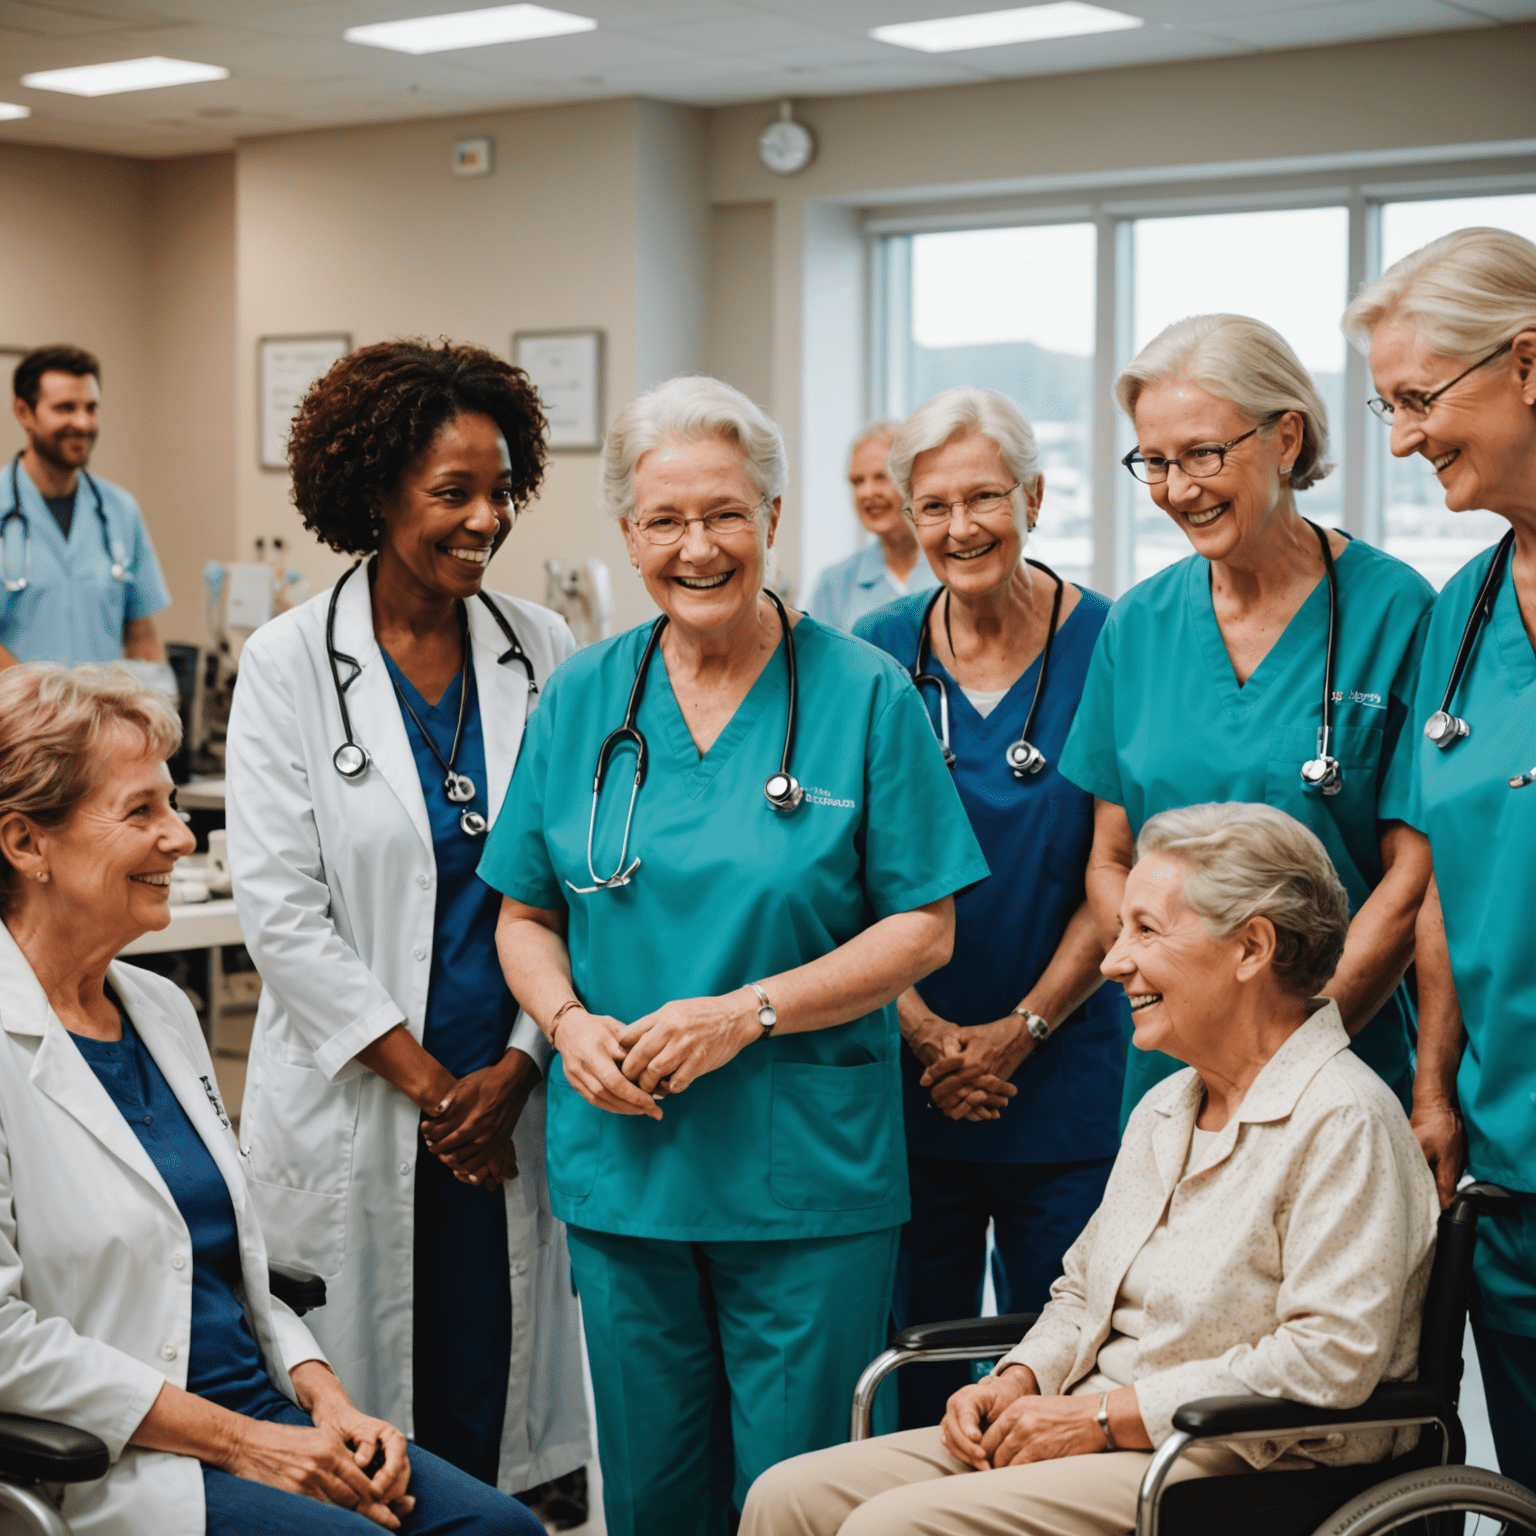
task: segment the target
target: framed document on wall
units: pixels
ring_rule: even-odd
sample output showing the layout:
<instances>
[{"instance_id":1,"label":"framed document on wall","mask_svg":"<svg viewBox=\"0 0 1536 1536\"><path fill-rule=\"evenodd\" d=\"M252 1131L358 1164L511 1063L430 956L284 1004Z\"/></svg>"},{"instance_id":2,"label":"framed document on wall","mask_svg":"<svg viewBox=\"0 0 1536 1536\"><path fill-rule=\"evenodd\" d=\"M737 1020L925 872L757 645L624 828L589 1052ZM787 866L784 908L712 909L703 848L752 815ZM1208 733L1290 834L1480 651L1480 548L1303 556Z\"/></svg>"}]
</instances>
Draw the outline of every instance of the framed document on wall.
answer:
<instances>
[{"instance_id":1,"label":"framed document on wall","mask_svg":"<svg viewBox=\"0 0 1536 1536\"><path fill-rule=\"evenodd\" d=\"M350 333L325 333L310 335L261 337L258 342L258 449L260 469L279 472L287 469L286 446L289 430L298 407L311 384L353 348Z\"/></svg>"},{"instance_id":2,"label":"framed document on wall","mask_svg":"<svg viewBox=\"0 0 1536 1536\"><path fill-rule=\"evenodd\" d=\"M0 458L7 462L27 446L26 437L11 411L6 410L0 418ZM4 384L8 390L13 372L29 349L0 342L0 369L3 373Z\"/></svg>"},{"instance_id":3,"label":"framed document on wall","mask_svg":"<svg viewBox=\"0 0 1536 1536\"><path fill-rule=\"evenodd\" d=\"M528 373L539 394L549 425L547 444L552 452L592 453L600 450L604 425L605 332L598 328L561 331L519 331L512 338L513 363Z\"/></svg>"}]
</instances>

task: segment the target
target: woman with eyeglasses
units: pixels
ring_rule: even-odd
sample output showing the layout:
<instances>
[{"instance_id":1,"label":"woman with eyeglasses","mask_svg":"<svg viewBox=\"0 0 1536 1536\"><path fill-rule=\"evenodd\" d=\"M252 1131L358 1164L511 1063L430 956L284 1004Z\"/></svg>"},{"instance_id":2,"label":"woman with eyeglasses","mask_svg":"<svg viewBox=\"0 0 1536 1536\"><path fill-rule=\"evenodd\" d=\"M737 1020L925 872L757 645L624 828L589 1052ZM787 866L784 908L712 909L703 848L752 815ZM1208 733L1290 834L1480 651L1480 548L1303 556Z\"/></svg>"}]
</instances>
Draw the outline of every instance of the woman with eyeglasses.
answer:
<instances>
[{"instance_id":1,"label":"woman with eyeglasses","mask_svg":"<svg viewBox=\"0 0 1536 1536\"><path fill-rule=\"evenodd\" d=\"M1390 425L1392 454L1424 458L1440 482L1450 511L1492 510L1511 524L1501 543L1473 558L1443 589L1431 614L1414 709L1405 733L1413 754L1413 790L1407 820L1430 839L1434 873L1418 928L1419 1036L1412 1123L1435 1173L1446 1206L1464 1169L1516 1191L1516 1209L1479 1225L1471 1313L1501 1471L1536 1487L1536 979L1532 964L1532 913L1536 906L1536 716L1536 375L1536 245L1506 230L1470 227L1445 236L1403 259L1361 293L1343 317L1346 334L1367 352L1378 396L1372 407Z\"/></svg>"},{"instance_id":2,"label":"woman with eyeglasses","mask_svg":"<svg viewBox=\"0 0 1536 1536\"><path fill-rule=\"evenodd\" d=\"M1060 771L1095 797L1095 833L1086 886L1103 943L1112 944L1138 829L1160 811L1208 801L1264 801L1293 816L1322 840L1350 898L1351 923L1344 953L1325 994L1336 1001L1353 1046L1408 1106L1411 1099L1413 1004L1402 982L1413 956L1415 923L1429 877L1428 843L1407 823L1413 743L1411 704L1432 590L1410 567L1361 541L1307 520L1297 496L1329 472L1327 412L1313 381L1282 336L1257 319L1220 313L1181 320L1150 342L1117 380L1116 398L1135 424L1137 444L1123 461L1190 541L1194 554L1138 584L1115 604L1099 640ZM1148 1089L1179 1067L1169 1054L1130 1051L1121 1115L1123 1123ZM1131 1013L1157 1000L1132 996Z\"/></svg>"},{"instance_id":3,"label":"woman with eyeglasses","mask_svg":"<svg viewBox=\"0 0 1536 1536\"><path fill-rule=\"evenodd\" d=\"M638 398L613 423L603 452L603 496L660 618L581 651L556 676L532 721L502 817L489 839L480 875L504 895L498 940L507 982L553 1044L547 1148L554 1210L566 1223L593 1380L610 1536L724 1536L754 1477L783 1458L843 1440L856 1377L885 1343L899 1227L908 1215L895 999L950 957L955 895L989 873L907 674L875 649L789 609L763 585L788 473L781 430L739 391L707 377L674 379Z\"/></svg>"},{"instance_id":4,"label":"woman with eyeglasses","mask_svg":"<svg viewBox=\"0 0 1536 1536\"><path fill-rule=\"evenodd\" d=\"M952 960L901 996L903 1091L913 1214L903 1232L893 1313L896 1328L981 1313L989 1221L995 1236L994 1282L1000 1312L1039 1311L1068 1249L1098 1205L1119 1143L1118 1109L1131 1026L1122 989L1101 985L1103 950L1085 899L1084 874L1092 836L1092 797L1061 777L1056 767L1109 604L1024 556L1046 490L1032 427L1013 402L991 390L962 386L936 395L899 426L890 449L890 472L940 589L913 593L860 619L854 632L890 653L915 676L993 877L958 898ZM902 1429L938 1424L951 1394L970 1381L969 1365L922 1364L898 1375Z\"/></svg>"}]
</instances>

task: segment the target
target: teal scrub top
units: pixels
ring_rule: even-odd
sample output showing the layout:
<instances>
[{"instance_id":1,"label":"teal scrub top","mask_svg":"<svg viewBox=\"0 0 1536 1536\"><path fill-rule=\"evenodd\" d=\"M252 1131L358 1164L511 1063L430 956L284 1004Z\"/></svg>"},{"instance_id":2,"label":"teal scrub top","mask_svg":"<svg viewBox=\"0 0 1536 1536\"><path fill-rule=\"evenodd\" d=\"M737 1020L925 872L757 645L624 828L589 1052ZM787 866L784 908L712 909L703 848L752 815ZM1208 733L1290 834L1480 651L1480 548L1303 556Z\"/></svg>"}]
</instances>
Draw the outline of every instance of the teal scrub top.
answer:
<instances>
[{"instance_id":1,"label":"teal scrub top","mask_svg":"<svg viewBox=\"0 0 1536 1536\"><path fill-rule=\"evenodd\" d=\"M1141 582L1116 603L1101 634L1059 771L1091 794L1125 808L1133 836L1159 811L1205 802L1266 802L1300 820L1324 842L1355 913L1381 880L1380 822L1408 819L1414 733L1409 719L1433 589L1406 564L1357 539L1335 561L1338 592L1333 751L1344 771L1344 788L1334 797L1307 789L1299 777L1301 764L1316 755L1328 624L1328 583L1321 579L1245 685L1239 686L1214 613L1209 561L1194 555ZM1402 1098L1411 1091L1412 1003L1401 985L1384 1008L1354 1036L1353 1047ZM1169 1056L1131 1049L1127 1075L1125 1112L1158 1080L1181 1066Z\"/></svg>"},{"instance_id":2,"label":"teal scrub top","mask_svg":"<svg viewBox=\"0 0 1536 1536\"><path fill-rule=\"evenodd\" d=\"M775 814L762 793L783 752L788 693L782 643L721 735L701 759L671 688L663 654L655 655L636 722L649 743L649 772L635 802L629 857L643 860L628 886L581 895L570 887L592 885L586 852L594 770L603 739L621 723L651 625L642 626L583 650L559 667L530 723L503 810L489 837L479 874L490 886L536 909L569 909L568 943L575 989L589 1010L631 1023L670 1000L722 994L821 957L881 919L937 901L989 875L920 700L904 670L882 652L805 617L794 629L800 700L792 767L806 789L798 812ZM895 1007L891 1005L837 1027L759 1040L664 1104L664 1120L621 1116L593 1107L568 1085L557 1054L550 1069L547 1144L553 1212L574 1227L640 1237L687 1241L808 1238L872 1231L904 1222L908 1203ZM593 863L602 877L615 868L634 775L634 753L626 747L609 767L596 820Z\"/></svg>"},{"instance_id":3,"label":"teal scrub top","mask_svg":"<svg viewBox=\"0 0 1536 1536\"><path fill-rule=\"evenodd\" d=\"M54 516L20 463L0 470L0 517L6 520L0 539L0 566L7 581L26 578L26 588L13 592L0 585L0 643L21 661L52 661L67 665L111 662L122 656L124 623L151 616L170 604L170 596L138 505L129 492L96 476L78 478L70 536L66 541ZM127 580L112 577L108 543L124 564ZM107 528L98 515L92 485L100 494ZM12 486L19 496L20 517L7 516L16 505Z\"/></svg>"}]
</instances>

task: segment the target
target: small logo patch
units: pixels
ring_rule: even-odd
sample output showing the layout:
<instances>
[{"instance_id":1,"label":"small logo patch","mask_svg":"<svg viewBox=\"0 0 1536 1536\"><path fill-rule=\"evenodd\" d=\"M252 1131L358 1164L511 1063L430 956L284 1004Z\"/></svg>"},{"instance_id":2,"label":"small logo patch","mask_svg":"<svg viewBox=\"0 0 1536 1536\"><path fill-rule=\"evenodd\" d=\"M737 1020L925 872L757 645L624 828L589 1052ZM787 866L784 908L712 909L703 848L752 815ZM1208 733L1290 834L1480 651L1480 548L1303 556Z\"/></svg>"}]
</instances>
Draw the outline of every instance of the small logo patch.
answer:
<instances>
[{"instance_id":1,"label":"small logo patch","mask_svg":"<svg viewBox=\"0 0 1536 1536\"><path fill-rule=\"evenodd\" d=\"M805 793L806 802L813 805L844 809L855 809L854 799L837 797L833 792L817 786L807 786Z\"/></svg>"}]
</instances>

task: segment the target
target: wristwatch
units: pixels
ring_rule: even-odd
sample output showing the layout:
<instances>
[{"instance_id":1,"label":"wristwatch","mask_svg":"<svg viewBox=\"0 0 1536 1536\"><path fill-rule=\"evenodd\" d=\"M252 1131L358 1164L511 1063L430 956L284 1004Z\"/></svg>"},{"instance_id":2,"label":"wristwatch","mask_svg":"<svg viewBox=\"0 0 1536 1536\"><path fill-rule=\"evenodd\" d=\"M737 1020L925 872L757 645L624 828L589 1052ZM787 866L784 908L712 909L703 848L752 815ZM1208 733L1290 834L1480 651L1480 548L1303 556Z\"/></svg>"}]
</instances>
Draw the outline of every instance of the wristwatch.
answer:
<instances>
[{"instance_id":1,"label":"wristwatch","mask_svg":"<svg viewBox=\"0 0 1536 1536\"><path fill-rule=\"evenodd\" d=\"M751 982L746 985L755 993L760 1003L757 1013L758 1021L762 1028L764 1036L771 1035L778 1022L776 1011L763 988L755 982Z\"/></svg>"},{"instance_id":2,"label":"wristwatch","mask_svg":"<svg viewBox=\"0 0 1536 1536\"><path fill-rule=\"evenodd\" d=\"M1037 1044L1043 1044L1051 1035L1052 1027L1043 1017L1021 1005L1011 1011L1025 1022L1027 1030Z\"/></svg>"}]
</instances>

